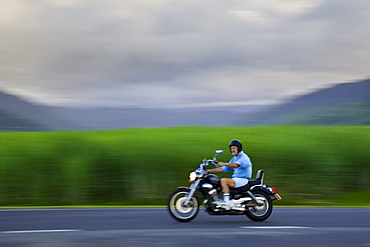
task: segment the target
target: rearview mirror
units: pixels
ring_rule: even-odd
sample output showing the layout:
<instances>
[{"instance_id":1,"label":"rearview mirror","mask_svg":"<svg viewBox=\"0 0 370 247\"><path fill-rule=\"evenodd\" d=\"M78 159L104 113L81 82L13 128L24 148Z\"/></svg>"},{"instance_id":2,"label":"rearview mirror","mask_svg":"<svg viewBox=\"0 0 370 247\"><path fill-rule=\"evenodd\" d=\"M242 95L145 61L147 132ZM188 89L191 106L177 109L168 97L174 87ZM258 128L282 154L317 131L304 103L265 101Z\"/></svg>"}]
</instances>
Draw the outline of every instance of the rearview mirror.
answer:
<instances>
[{"instance_id":1,"label":"rearview mirror","mask_svg":"<svg viewBox=\"0 0 370 247\"><path fill-rule=\"evenodd\" d=\"M218 155L222 155L223 154L223 150L216 150L215 152L215 156L214 154L213 160L216 160L216 156Z\"/></svg>"}]
</instances>

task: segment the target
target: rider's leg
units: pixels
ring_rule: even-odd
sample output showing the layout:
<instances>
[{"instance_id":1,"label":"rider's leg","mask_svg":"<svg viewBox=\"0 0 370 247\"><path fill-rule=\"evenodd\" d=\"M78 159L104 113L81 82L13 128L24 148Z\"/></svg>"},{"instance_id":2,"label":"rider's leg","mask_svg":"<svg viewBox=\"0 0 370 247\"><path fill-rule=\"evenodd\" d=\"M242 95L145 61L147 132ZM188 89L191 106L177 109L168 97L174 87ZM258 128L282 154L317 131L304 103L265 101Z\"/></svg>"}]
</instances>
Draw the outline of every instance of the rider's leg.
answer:
<instances>
[{"instance_id":1,"label":"rider's leg","mask_svg":"<svg viewBox=\"0 0 370 247\"><path fill-rule=\"evenodd\" d=\"M226 202L229 201L230 195L230 188L234 188L235 187L235 183L233 179L229 178L222 178L221 180L221 184L223 191L224 195L224 199Z\"/></svg>"}]
</instances>

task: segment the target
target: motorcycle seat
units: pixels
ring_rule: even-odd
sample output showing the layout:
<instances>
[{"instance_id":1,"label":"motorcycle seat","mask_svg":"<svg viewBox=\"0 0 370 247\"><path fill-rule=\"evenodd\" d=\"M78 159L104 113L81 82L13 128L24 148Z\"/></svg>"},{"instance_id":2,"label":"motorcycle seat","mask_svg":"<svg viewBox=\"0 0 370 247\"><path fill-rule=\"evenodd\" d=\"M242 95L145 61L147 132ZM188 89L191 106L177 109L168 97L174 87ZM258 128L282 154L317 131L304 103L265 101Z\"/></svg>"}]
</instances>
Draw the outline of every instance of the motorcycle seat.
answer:
<instances>
[{"instance_id":1,"label":"motorcycle seat","mask_svg":"<svg viewBox=\"0 0 370 247\"><path fill-rule=\"evenodd\" d=\"M247 184L243 186L236 188L231 189L233 190L240 193L248 191L253 186L258 185L262 185L262 181L264 176L264 170L258 170L256 177L257 178L253 180L249 180Z\"/></svg>"},{"instance_id":2,"label":"motorcycle seat","mask_svg":"<svg viewBox=\"0 0 370 247\"><path fill-rule=\"evenodd\" d=\"M251 187L256 185L260 185L261 184L262 186L261 180L249 180L249 182L245 185L237 188L233 188L231 189L237 192L245 192L249 190L250 190Z\"/></svg>"},{"instance_id":3,"label":"motorcycle seat","mask_svg":"<svg viewBox=\"0 0 370 247\"><path fill-rule=\"evenodd\" d=\"M261 180L249 180L249 182L248 183L252 186L262 184Z\"/></svg>"}]
</instances>

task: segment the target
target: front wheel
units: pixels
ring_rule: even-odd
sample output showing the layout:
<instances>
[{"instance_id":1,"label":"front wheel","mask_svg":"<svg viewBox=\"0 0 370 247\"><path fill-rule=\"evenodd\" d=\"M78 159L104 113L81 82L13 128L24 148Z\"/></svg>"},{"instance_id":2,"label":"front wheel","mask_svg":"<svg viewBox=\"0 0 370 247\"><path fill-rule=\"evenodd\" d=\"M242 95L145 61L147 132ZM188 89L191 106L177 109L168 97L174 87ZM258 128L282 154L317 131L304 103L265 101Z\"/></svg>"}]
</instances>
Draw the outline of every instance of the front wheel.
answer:
<instances>
[{"instance_id":1,"label":"front wheel","mask_svg":"<svg viewBox=\"0 0 370 247\"><path fill-rule=\"evenodd\" d=\"M168 201L168 209L171 216L175 219L181 222L188 222L194 219L197 215L199 211L199 200L195 195L192 197L187 205L184 204L186 197L190 190L189 189L181 188L183 189L178 189L176 190L169 196Z\"/></svg>"},{"instance_id":2,"label":"front wheel","mask_svg":"<svg viewBox=\"0 0 370 247\"><path fill-rule=\"evenodd\" d=\"M253 192L253 194L256 198L258 203L260 203L260 205L258 206L254 206L248 207L248 204L246 204L246 216L250 219L254 221L263 221L267 219L271 215L273 207L271 199L267 194L261 191L255 191L257 192Z\"/></svg>"}]
</instances>

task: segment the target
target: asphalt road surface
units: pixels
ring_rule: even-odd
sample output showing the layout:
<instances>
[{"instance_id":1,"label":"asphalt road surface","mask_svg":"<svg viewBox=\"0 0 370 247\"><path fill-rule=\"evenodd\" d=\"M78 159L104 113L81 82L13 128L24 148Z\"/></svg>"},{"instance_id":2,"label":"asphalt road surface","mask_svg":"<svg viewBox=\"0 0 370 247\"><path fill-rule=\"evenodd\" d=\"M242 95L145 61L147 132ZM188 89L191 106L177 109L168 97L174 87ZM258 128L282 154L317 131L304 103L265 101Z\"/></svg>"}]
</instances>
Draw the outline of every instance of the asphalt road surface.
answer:
<instances>
[{"instance_id":1,"label":"asphalt road surface","mask_svg":"<svg viewBox=\"0 0 370 247\"><path fill-rule=\"evenodd\" d=\"M221 246L257 246L311 247L316 246L370 246L370 208L275 208L270 218L263 222L253 222L245 216L210 216L201 209L196 219L188 223L180 223L171 218L165 208L119 208L115 209L52 209L14 210L0 210L0 247L29 247L48 246L52 247L109 246L140 246L160 247L167 246L210 246L214 247Z\"/></svg>"}]
</instances>

